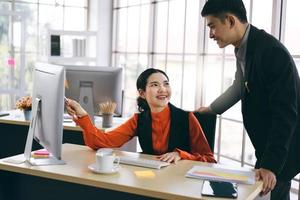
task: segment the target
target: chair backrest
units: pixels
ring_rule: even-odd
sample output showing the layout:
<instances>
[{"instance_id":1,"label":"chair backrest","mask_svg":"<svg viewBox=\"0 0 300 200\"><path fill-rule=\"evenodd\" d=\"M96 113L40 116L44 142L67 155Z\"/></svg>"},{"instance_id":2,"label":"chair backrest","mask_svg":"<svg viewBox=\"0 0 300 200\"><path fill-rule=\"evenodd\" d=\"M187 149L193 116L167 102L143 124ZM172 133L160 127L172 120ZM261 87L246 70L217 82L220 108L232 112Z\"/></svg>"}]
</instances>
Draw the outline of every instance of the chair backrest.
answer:
<instances>
[{"instance_id":1,"label":"chair backrest","mask_svg":"<svg viewBox=\"0 0 300 200\"><path fill-rule=\"evenodd\" d=\"M216 124L216 116L215 114L205 113L194 112L195 117L196 117L200 124L203 130L209 145L212 151L214 151L215 136Z\"/></svg>"}]
</instances>

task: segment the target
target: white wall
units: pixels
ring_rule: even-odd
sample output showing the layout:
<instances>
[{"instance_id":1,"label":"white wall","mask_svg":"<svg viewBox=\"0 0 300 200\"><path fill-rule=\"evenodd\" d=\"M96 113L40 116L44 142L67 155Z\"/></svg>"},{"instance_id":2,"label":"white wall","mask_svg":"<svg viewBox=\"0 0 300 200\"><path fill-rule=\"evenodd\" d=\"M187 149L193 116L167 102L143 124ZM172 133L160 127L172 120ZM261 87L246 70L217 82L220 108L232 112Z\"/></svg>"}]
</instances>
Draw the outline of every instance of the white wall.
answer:
<instances>
[{"instance_id":1,"label":"white wall","mask_svg":"<svg viewBox=\"0 0 300 200\"><path fill-rule=\"evenodd\" d=\"M97 54L96 52L97 58L97 66L111 66L111 62L112 42L112 33L113 13L112 9L113 5L113 1L111 0L90 0L89 3L89 16L88 29L90 30L94 30L98 32L97 37Z\"/></svg>"}]
</instances>

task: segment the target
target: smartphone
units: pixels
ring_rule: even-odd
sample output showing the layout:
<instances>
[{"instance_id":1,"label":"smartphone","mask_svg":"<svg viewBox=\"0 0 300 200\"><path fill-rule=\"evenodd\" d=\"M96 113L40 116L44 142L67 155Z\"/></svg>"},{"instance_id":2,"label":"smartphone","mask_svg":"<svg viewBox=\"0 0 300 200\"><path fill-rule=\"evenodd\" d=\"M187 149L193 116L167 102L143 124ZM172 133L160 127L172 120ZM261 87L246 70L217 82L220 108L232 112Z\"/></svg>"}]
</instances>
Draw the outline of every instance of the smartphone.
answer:
<instances>
[{"instance_id":1,"label":"smartphone","mask_svg":"<svg viewBox=\"0 0 300 200\"><path fill-rule=\"evenodd\" d=\"M203 184L202 191L201 195L206 196L219 197L232 198L234 199L238 197L238 195L237 184L235 183L219 181L211 181L205 180Z\"/></svg>"}]
</instances>

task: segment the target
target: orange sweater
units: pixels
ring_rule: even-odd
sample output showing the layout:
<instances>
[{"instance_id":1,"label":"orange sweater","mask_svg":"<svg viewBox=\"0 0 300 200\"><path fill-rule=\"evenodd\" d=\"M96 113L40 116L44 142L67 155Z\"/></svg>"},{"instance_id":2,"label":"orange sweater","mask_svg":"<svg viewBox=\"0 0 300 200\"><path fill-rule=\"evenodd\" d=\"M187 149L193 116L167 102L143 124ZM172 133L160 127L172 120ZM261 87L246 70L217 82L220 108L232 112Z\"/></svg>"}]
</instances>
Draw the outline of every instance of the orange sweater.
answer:
<instances>
[{"instance_id":1,"label":"orange sweater","mask_svg":"<svg viewBox=\"0 0 300 200\"><path fill-rule=\"evenodd\" d=\"M137 122L138 116L139 115L135 114L123 124L116 128L111 131L105 133L94 126L91 121L88 115L79 118L76 122L83 130L83 135L85 144L95 150L99 148L106 147L110 148L121 147L125 143L135 136L135 131L137 127ZM201 127L198 121L193 114L194 113L189 113L189 122L190 142L191 152L187 152L179 149L176 149L182 159L195 160L206 162L216 162L211 151L203 132ZM164 110L158 113L151 113L152 121L152 133L153 149L155 154L159 155L167 153L169 133L170 127L170 110L168 105Z\"/></svg>"}]
</instances>

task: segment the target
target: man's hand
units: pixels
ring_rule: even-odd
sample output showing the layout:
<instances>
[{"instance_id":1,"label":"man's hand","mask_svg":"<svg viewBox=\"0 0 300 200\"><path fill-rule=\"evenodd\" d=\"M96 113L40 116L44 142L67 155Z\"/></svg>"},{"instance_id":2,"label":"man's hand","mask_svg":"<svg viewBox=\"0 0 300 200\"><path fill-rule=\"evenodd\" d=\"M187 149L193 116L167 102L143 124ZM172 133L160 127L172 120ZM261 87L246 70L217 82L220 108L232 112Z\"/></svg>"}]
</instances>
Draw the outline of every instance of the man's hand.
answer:
<instances>
[{"instance_id":1,"label":"man's hand","mask_svg":"<svg viewBox=\"0 0 300 200\"><path fill-rule=\"evenodd\" d=\"M273 190L276 184L276 178L275 174L271 171L267 169L261 168L255 170L255 176L256 180L262 180L263 182L263 188L261 194L262 196L265 195L272 190Z\"/></svg>"},{"instance_id":2,"label":"man's hand","mask_svg":"<svg viewBox=\"0 0 300 200\"><path fill-rule=\"evenodd\" d=\"M174 162L176 165L177 161L178 161L182 158L180 157L178 152L169 152L171 153L167 153L162 155L158 157L159 159L159 160L171 163L172 162Z\"/></svg>"},{"instance_id":3,"label":"man's hand","mask_svg":"<svg viewBox=\"0 0 300 200\"><path fill-rule=\"evenodd\" d=\"M201 113L213 113L213 112L210 107L201 107L196 110L194 111Z\"/></svg>"}]
</instances>

